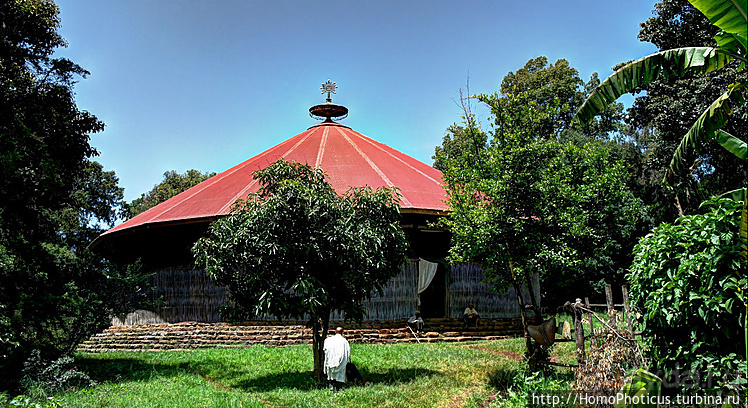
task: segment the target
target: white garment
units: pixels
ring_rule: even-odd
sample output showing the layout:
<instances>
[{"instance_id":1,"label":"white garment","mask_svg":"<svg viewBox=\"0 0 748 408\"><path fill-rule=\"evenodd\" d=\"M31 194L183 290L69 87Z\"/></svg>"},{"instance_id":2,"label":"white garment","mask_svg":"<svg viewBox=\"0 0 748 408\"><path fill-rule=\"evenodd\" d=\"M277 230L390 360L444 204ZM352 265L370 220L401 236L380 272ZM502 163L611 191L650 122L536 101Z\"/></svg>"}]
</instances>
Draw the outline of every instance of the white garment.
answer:
<instances>
[{"instance_id":1,"label":"white garment","mask_svg":"<svg viewBox=\"0 0 748 408\"><path fill-rule=\"evenodd\" d=\"M327 374L328 380L332 380L340 382L346 382L346 367L350 357L350 346L347 340L340 334L335 334L335 335L324 340L324 345L325 359L323 371Z\"/></svg>"},{"instance_id":2,"label":"white garment","mask_svg":"<svg viewBox=\"0 0 748 408\"><path fill-rule=\"evenodd\" d=\"M473 314L478 315L477 311L473 308L467 307L469 308L466 308L463 314L465 315L469 315Z\"/></svg>"}]
</instances>

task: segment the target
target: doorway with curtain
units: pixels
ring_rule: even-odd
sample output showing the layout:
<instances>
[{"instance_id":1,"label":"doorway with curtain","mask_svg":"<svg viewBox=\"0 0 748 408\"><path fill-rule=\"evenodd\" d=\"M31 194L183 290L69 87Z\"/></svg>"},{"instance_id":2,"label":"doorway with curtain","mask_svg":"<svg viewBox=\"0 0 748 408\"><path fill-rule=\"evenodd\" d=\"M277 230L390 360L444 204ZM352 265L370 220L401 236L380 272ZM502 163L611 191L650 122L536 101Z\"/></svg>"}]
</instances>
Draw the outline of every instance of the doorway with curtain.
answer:
<instances>
[{"instance_id":1,"label":"doorway with curtain","mask_svg":"<svg viewBox=\"0 0 748 408\"><path fill-rule=\"evenodd\" d=\"M419 309L423 318L442 318L447 316L447 309L448 305L447 294L447 269L443 264L430 262L420 258L419 265L419 281L418 294L420 301Z\"/></svg>"}]
</instances>

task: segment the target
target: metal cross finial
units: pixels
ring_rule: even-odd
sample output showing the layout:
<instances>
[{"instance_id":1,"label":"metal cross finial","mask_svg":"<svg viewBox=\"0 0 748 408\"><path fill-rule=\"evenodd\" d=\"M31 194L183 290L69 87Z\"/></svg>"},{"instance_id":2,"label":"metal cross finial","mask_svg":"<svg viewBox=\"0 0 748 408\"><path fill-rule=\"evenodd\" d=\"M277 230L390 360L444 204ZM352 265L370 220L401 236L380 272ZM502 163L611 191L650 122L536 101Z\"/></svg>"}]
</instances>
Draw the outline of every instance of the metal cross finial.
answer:
<instances>
[{"instance_id":1,"label":"metal cross finial","mask_svg":"<svg viewBox=\"0 0 748 408\"><path fill-rule=\"evenodd\" d=\"M331 102L331 93L336 95L336 88L339 88L336 84L336 82L332 82L328 79L326 83L323 83L320 89L322 90L321 94L327 93L327 102Z\"/></svg>"}]
</instances>

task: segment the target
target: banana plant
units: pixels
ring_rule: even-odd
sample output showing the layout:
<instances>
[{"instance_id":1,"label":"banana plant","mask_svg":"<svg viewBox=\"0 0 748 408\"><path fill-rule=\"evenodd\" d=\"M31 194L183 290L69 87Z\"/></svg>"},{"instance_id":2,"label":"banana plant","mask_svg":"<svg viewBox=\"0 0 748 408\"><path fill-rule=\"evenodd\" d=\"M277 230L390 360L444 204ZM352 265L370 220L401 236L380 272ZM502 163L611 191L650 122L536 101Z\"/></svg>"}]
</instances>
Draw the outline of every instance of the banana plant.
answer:
<instances>
[{"instance_id":1,"label":"banana plant","mask_svg":"<svg viewBox=\"0 0 748 408\"><path fill-rule=\"evenodd\" d=\"M688 0L691 4L707 17L720 31L714 36L718 47L688 47L662 51L629 63L618 70L596 87L575 115L574 122L581 123L588 121L623 94L633 91L658 79L710 72L720 69L732 61L739 61L739 71L745 71L748 53L748 0ZM684 159L691 149L697 154L700 146L710 140L715 140L727 150L744 160L748 159L748 145L745 140L730 134L722 129L736 108L746 103L748 84L745 79L747 75L741 75L741 80L728 86L725 92L704 111L683 138L673 155L665 181L688 165ZM741 220L742 242L745 249L747 240L745 232L748 227L745 204ZM747 201L744 188L728 193L737 200ZM746 253L744 249L742 258L746 263Z\"/></svg>"},{"instance_id":2,"label":"banana plant","mask_svg":"<svg viewBox=\"0 0 748 408\"><path fill-rule=\"evenodd\" d=\"M583 123L588 121L623 94L636 90L658 79L705 73L721 69L734 60L739 62L738 71L745 71L748 54L748 0L688 0L691 4L709 19L720 30L714 37L718 47L688 47L662 51L634 61L622 67L595 88L574 117L575 123ZM664 182L668 182L673 175L680 172L689 165L685 159L689 153L698 154L701 145L713 140L744 161L748 158L748 145L745 140L730 134L722 129L736 108L745 104L748 92L748 85L744 74L739 81L729 85L723 94L704 111L684 136L673 154ZM748 265L748 192L744 188L723 194L743 203L740 226L743 266ZM746 314L746 359L748 359L748 304Z\"/></svg>"},{"instance_id":3,"label":"banana plant","mask_svg":"<svg viewBox=\"0 0 748 408\"><path fill-rule=\"evenodd\" d=\"M581 106L574 119L578 123L587 122L623 94L636 90L658 79L704 73L718 70L734 60L739 61L739 71L745 70L748 49L747 40L748 22L746 0L688 0L691 4L701 12L716 26L722 30L715 36L718 47L690 47L667 50L653 54L627 64L615 72L598 86ZM744 79L728 86L726 90L697 120L681 141L672 158L666 180L687 166L685 158L690 151L698 153L700 145L709 140L715 140L727 150L744 160L748 157L748 145L745 140L730 134L722 129L735 108L745 104L748 85Z\"/></svg>"}]
</instances>

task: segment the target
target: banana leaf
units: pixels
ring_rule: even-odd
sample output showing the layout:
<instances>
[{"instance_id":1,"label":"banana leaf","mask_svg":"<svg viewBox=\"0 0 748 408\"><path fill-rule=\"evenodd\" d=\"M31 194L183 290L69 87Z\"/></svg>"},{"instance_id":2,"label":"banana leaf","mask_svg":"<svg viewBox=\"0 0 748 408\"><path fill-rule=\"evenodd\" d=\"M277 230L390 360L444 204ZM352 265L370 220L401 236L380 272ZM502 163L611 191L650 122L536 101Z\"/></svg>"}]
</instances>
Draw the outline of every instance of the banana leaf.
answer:
<instances>
[{"instance_id":1,"label":"banana leaf","mask_svg":"<svg viewBox=\"0 0 748 408\"><path fill-rule=\"evenodd\" d=\"M747 0L689 0L689 2L709 19L711 23L728 33L735 33L741 35L745 38L748 34L748 27L747 23L748 19L747 8Z\"/></svg>"},{"instance_id":2,"label":"banana leaf","mask_svg":"<svg viewBox=\"0 0 748 408\"><path fill-rule=\"evenodd\" d=\"M590 95L578 111L574 119L576 123L586 122L599 113L610 103L614 101L623 94L636 90L658 79L673 77L680 77L690 74L695 74L714 71L721 68L734 59L728 52L718 48L708 47L688 47L662 51L632 62L619 69L601 83Z\"/></svg>"},{"instance_id":3,"label":"banana leaf","mask_svg":"<svg viewBox=\"0 0 748 408\"><path fill-rule=\"evenodd\" d=\"M617 395L617 402L613 404L615 408L655 408L659 407L659 399L661 392L662 380L654 374L643 369L639 369L628 384L624 385ZM642 396L646 398L642 402Z\"/></svg>"},{"instance_id":4,"label":"banana leaf","mask_svg":"<svg viewBox=\"0 0 748 408\"><path fill-rule=\"evenodd\" d=\"M745 104L745 97L746 83L731 84L725 93L712 103L708 109L702 113L683 138L674 153L670 163L667 177L679 172L689 164L686 160L687 154L691 152L698 154L703 142L714 139L726 149L740 158L745 160L748 156L748 145L742 140L721 129L727 122L735 107Z\"/></svg>"}]
</instances>

